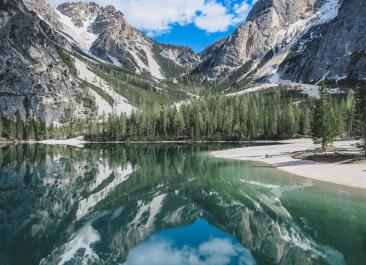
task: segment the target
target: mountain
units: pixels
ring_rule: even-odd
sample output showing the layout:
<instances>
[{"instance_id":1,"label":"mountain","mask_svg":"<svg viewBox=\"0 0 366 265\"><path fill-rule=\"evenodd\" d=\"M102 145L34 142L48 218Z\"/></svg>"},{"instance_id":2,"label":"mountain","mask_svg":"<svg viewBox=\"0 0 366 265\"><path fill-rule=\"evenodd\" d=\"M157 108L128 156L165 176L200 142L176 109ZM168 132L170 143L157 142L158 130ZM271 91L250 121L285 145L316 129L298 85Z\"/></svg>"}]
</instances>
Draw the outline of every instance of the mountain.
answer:
<instances>
[{"instance_id":1,"label":"mountain","mask_svg":"<svg viewBox=\"0 0 366 265\"><path fill-rule=\"evenodd\" d=\"M242 91L255 91L279 85L300 86L315 85L323 80L335 85L352 84L366 78L366 60L365 3L360 0L287 0L257 0L245 22L230 36L213 44L199 54L195 54L190 48L158 43L127 23L123 14L112 6L101 6L95 3L69 2L62 4L55 10L44 0L23 0L9 1L1 0L0 19L0 108L4 118L14 120L18 114L23 119L30 117L39 117L47 123L63 124L74 119L104 118L112 114L129 116L138 108L146 104L159 103L170 104L184 101L197 96L188 92L205 93L214 85L214 91L234 95Z\"/></svg>"},{"instance_id":2,"label":"mountain","mask_svg":"<svg viewBox=\"0 0 366 265\"><path fill-rule=\"evenodd\" d=\"M366 30L364 26L366 23L366 2L362 0L344 0L340 6L338 14L335 19L326 24L314 28L301 38L297 44L293 46L289 54L280 66L279 74L282 78L305 83L313 83L323 79L333 81L344 82L350 84L366 78Z\"/></svg>"},{"instance_id":3,"label":"mountain","mask_svg":"<svg viewBox=\"0 0 366 265\"><path fill-rule=\"evenodd\" d=\"M112 6L102 7L95 3L71 2L58 5L57 12L60 18L59 20L63 25L63 31L72 37L80 46L83 50L105 61L135 72L135 73L142 74L146 73L157 79L161 79L175 77L186 72L197 64L198 58L190 48L161 44L151 39L141 32L127 23L122 13Z\"/></svg>"},{"instance_id":4,"label":"mountain","mask_svg":"<svg viewBox=\"0 0 366 265\"><path fill-rule=\"evenodd\" d=\"M240 25L234 33L226 39L208 48L208 51L204 51L205 58L199 67L199 73L205 78L211 79L225 77L239 67L250 61L258 61L269 51L278 46L286 44L292 38L299 34L297 30L293 25L301 19L308 18L314 14L316 0L304 1L291 0L286 2L279 0L259 0L253 7L247 18L246 22Z\"/></svg>"},{"instance_id":5,"label":"mountain","mask_svg":"<svg viewBox=\"0 0 366 265\"><path fill-rule=\"evenodd\" d=\"M27 8L22 1L18 0L9 1L1 0L0 5L0 108L3 116L8 119L13 119L18 114L24 119L28 117L41 117L48 124L52 121L57 124L65 118L65 113L69 113L71 117L76 117L85 119L91 115L90 109L83 104L83 99L89 95L83 90L72 76L66 64L62 61L57 49L57 45L68 46L67 40L54 33L50 26Z\"/></svg>"},{"instance_id":6,"label":"mountain","mask_svg":"<svg viewBox=\"0 0 366 265\"><path fill-rule=\"evenodd\" d=\"M358 0L345 1L341 0L310 0L306 1L292 0L287 1L277 0L259 0L254 5L245 22L229 37L214 44L201 53L202 62L190 73L204 80L230 80L243 86L252 83L267 81L278 83L284 80L314 84L325 78L331 80L338 80L343 78L362 79L366 75L365 58L365 34L364 23L365 5L364 1Z\"/></svg>"},{"instance_id":7,"label":"mountain","mask_svg":"<svg viewBox=\"0 0 366 265\"><path fill-rule=\"evenodd\" d=\"M189 48L159 44L151 40L142 33L126 24L122 14L112 6L102 7L95 4L67 3L58 7L62 12L55 10L44 0L2 1L0 12L0 49L0 103L1 115L7 120L14 120L19 116L23 121L27 118L37 118L48 125L52 124L56 126L67 125L69 121L78 120L103 119L112 114L118 115L125 114L129 116L143 103L170 103L191 97L177 84L160 79L185 72L195 64L196 56ZM137 53L136 47L142 47Z\"/></svg>"}]
</instances>

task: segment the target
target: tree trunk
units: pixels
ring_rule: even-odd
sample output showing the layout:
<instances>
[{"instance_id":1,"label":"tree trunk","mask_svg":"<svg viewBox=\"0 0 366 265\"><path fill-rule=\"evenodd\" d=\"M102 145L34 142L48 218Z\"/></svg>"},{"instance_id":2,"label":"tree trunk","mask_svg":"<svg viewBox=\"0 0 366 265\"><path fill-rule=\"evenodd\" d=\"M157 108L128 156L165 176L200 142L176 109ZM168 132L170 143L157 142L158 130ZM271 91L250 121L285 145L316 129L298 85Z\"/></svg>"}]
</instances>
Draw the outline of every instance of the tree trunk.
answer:
<instances>
[{"instance_id":1,"label":"tree trunk","mask_svg":"<svg viewBox=\"0 0 366 265\"><path fill-rule=\"evenodd\" d=\"M364 122L363 129L364 143L364 151L365 153L364 154L366 158L366 122Z\"/></svg>"},{"instance_id":2,"label":"tree trunk","mask_svg":"<svg viewBox=\"0 0 366 265\"><path fill-rule=\"evenodd\" d=\"M326 152L326 142L323 137L322 142L322 152Z\"/></svg>"}]
</instances>

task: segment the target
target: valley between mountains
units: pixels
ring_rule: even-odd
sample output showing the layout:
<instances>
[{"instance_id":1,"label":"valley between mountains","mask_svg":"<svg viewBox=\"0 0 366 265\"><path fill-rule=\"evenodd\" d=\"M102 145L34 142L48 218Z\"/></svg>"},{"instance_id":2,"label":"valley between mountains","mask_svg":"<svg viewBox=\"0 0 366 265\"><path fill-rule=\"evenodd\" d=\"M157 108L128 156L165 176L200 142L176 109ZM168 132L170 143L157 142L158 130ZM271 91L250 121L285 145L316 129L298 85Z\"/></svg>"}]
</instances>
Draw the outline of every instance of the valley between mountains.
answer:
<instances>
[{"instance_id":1,"label":"valley between mountains","mask_svg":"<svg viewBox=\"0 0 366 265\"><path fill-rule=\"evenodd\" d=\"M28 139L88 135L92 138L107 139L195 139L236 140L266 138L284 138L309 135L314 103L320 95L319 88L325 86L334 99L333 109L340 108L342 125L337 132L352 135L352 120L343 113L352 112L352 96L363 83L366 77L365 17L366 7L363 0L287 0L260 0L255 3L247 18L230 36L213 44L200 53L195 53L191 48L159 43L132 26L126 20L123 13L112 6L101 6L95 3L69 2L61 4L55 9L44 0L1 0L0 11L0 104L3 137L10 139ZM103 128L109 131L114 126L106 124L118 124L121 135L93 137ZM290 120L289 125L280 120Z\"/></svg>"}]
</instances>

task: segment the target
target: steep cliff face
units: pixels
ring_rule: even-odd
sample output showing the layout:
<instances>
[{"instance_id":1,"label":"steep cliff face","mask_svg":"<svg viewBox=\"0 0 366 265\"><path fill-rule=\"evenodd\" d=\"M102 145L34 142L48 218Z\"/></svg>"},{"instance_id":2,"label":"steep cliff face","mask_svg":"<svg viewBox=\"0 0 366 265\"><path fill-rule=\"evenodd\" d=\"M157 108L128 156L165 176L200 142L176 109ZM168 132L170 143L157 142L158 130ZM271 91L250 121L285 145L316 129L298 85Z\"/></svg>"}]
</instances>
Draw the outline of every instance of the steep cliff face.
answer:
<instances>
[{"instance_id":1,"label":"steep cliff face","mask_svg":"<svg viewBox=\"0 0 366 265\"><path fill-rule=\"evenodd\" d=\"M62 29L62 25L59 21L59 17L51 5L46 2L46 0L23 0L24 4L31 10L35 11L43 20L47 21L54 26L59 29Z\"/></svg>"},{"instance_id":2,"label":"steep cliff face","mask_svg":"<svg viewBox=\"0 0 366 265\"><path fill-rule=\"evenodd\" d=\"M30 11L20 0L14 1L10 1L0 0L0 7L0 109L3 116L9 119L13 119L18 111L22 118L31 117L40 117L45 120L49 125L52 122L58 123L63 117L66 110L72 110L74 116L80 118L85 117L84 113L85 111L81 99L85 95L77 83L70 74L66 66L62 61L58 54L56 47L56 43L62 43L65 41L59 36L55 35L47 23L40 19L35 13Z\"/></svg>"},{"instance_id":3,"label":"steep cliff face","mask_svg":"<svg viewBox=\"0 0 366 265\"><path fill-rule=\"evenodd\" d=\"M323 79L330 80L352 82L366 78L366 11L366 2L361 0L344 0L341 4L338 14L335 19L328 23L314 28L310 31L292 48L290 53L280 67L280 74L282 78L300 82L313 83L317 82Z\"/></svg>"},{"instance_id":4,"label":"steep cliff face","mask_svg":"<svg viewBox=\"0 0 366 265\"><path fill-rule=\"evenodd\" d=\"M203 61L195 72L200 74L205 79L224 78L237 68L251 60L255 61L260 59L269 51L277 46L285 45L300 33L297 29L292 26L300 20L307 19L313 15L317 7L319 1L315 0L300 1L294 0L287 1L275 0L258 0L248 16L247 20L230 36L226 39L219 42L208 48L208 50L203 52Z\"/></svg>"},{"instance_id":5,"label":"steep cliff face","mask_svg":"<svg viewBox=\"0 0 366 265\"><path fill-rule=\"evenodd\" d=\"M252 82L267 80L274 83L288 81L314 84L324 79L335 81L344 80L349 83L366 78L365 55L366 46L365 38L366 34L364 30L366 5L364 1L356 0L345 1L341 0L314 0L304 1L292 0L288 1L270 0L259 0L253 7L246 21L230 36L226 39L216 43L208 48L201 54L202 62L192 73L204 80L217 79L222 80L226 78L240 80L246 78Z\"/></svg>"},{"instance_id":6,"label":"steep cliff face","mask_svg":"<svg viewBox=\"0 0 366 265\"><path fill-rule=\"evenodd\" d=\"M164 45L154 41L138 30L130 25L125 20L124 15L113 6L102 7L94 3L87 3L78 2L76 3L68 3L62 4L57 8L60 13L61 20L66 26L63 28L72 27L76 27L74 33L66 32L72 37L80 31L84 31L86 39L90 35L87 41L79 40L79 44L85 42L89 45L81 45L84 51L88 52L106 61L141 74L146 73L158 79L162 79L176 76L187 71L197 64L198 58L192 50L188 48L170 45ZM74 39L79 39L77 35Z\"/></svg>"}]
</instances>

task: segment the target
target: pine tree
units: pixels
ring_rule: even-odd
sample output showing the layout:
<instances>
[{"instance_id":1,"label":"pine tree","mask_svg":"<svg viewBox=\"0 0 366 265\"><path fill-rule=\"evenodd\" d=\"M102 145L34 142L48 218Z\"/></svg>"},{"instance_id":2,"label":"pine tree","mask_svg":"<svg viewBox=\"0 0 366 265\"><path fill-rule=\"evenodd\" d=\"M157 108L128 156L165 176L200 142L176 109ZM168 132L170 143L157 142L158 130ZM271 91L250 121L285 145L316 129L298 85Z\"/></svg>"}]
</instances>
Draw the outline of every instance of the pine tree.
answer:
<instances>
[{"instance_id":1,"label":"pine tree","mask_svg":"<svg viewBox=\"0 0 366 265\"><path fill-rule=\"evenodd\" d=\"M15 140L16 138L16 126L14 122L10 120L8 123L7 134L8 138L12 140Z\"/></svg>"},{"instance_id":2,"label":"pine tree","mask_svg":"<svg viewBox=\"0 0 366 265\"><path fill-rule=\"evenodd\" d=\"M311 116L309 108L306 106L305 106L301 113L300 122L300 127L299 129L302 136L309 136L311 133Z\"/></svg>"},{"instance_id":3,"label":"pine tree","mask_svg":"<svg viewBox=\"0 0 366 265\"><path fill-rule=\"evenodd\" d=\"M320 99L316 101L316 104L314 112L312 128L312 134L314 141L321 139L322 143L322 148L323 152L327 150L328 145L332 142L337 134L337 126L333 108L331 102L331 96L327 92L324 87L320 87Z\"/></svg>"},{"instance_id":4,"label":"pine tree","mask_svg":"<svg viewBox=\"0 0 366 265\"><path fill-rule=\"evenodd\" d=\"M48 130L47 125L45 120L40 120L40 127L41 133L40 131L41 135L40 138L43 139L47 139L48 137Z\"/></svg>"},{"instance_id":5,"label":"pine tree","mask_svg":"<svg viewBox=\"0 0 366 265\"><path fill-rule=\"evenodd\" d=\"M16 115L16 139L20 140L23 139L24 134L23 131L24 130L23 126L23 122L21 116L19 112L17 112Z\"/></svg>"},{"instance_id":6,"label":"pine tree","mask_svg":"<svg viewBox=\"0 0 366 265\"><path fill-rule=\"evenodd\" d=\"M353 91L349 90L347 93L345 116L346 120L347 137L349 138L352 136L353 132L354 119L355 111L355 98L353 95Z\"/></svg>"},{"instance_id":7,"label":"pine tree","mask_svg":"<svg viewBox=\"0 0 366 265\"><path fill-rule=\"evenodd\" d=\"M2 116L0 112L0 138L2 138L3 132L3 125Z\"/></svg>"},{"instance_id":8,"label":"pine tree","mask_svg":"<svg viewBox=\"0 0 366 265\"><path fill-rule=\"evenodd\" d=\"M288 105L287 109L284 110L283 117L283 122L282 120L283 125L284 137L287 138L293 137L297 131L297 127L295 124L295 117L293 105Z\"/></svg>"},{"instance_id":9,"label":"pine tree","mask_svg":"<svg viewBox=\"0 0 366 265\"><path fill-rule=\"evenodd\" d=\"M364 83L359 87L358 92L356 98L356 117L359 129L364 140L364 144L365 156L366 158L366 84Z\"/></svg>"},{"instance_id":10,"label":"pine tree","mask_svg":"<svg viewBox=\"0 0 366 265\"><path fill-rule=\"evenodd\" d=\"M180 137L181 137L185 127L184 120L182 113L180 111L176 111L173 120L173 125L175 133L175 136Z\"/></svg>"}]
</instances>

